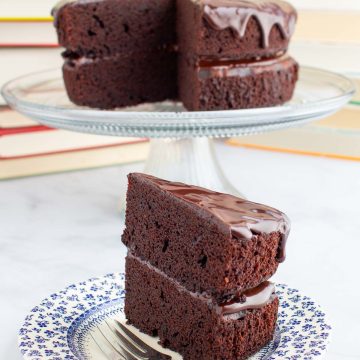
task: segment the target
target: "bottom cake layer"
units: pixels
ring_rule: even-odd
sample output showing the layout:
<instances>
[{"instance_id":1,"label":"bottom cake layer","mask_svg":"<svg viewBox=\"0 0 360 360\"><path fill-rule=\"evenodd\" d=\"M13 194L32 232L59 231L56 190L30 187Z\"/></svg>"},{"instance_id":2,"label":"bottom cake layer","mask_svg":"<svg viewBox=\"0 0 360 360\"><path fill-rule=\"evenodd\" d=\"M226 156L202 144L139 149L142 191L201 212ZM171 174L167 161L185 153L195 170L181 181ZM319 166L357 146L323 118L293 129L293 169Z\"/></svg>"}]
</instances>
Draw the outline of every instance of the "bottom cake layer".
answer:
<instances>
[{"instance_id":1,"label":"bottom cake layer","mask_svg":"<svg viewBox=\"0 0 360 360\"><path fill-rule=\"evenodd\" d=\"M190 59L185 56L180 56L179 63L179 93L180 99L188 110L196 111L238 109L268 107L283 104L292 98L294 90L298 77L298 65L295 60L285 55L278 58L254 61L235 61L231 60L207 61Z\"/></svg>"},{"instance_id":2,"label":"bottom cake layer","mask_svg":"<svg viewBox=\"0 0 360 360\"><path fill-rule=\"evenodd\" d=\"M65 57L65 63L63 67L63 74L66 90L71 101L78 105L106 109L130 106L148 102L155 102L177 98L177 92L176 76L177 70L176 53L169 51L161 50L135 55L116 55L99 58L73 57Z\"/></svg>"},{"instance_id":3,"label":"bottom cake layer","mask_svg":"<svg viewBox=\"0 0 360 360\"><path fill-rule=\"evenodd\" d=\"M240 360L245 359L267 344L272 338L275 330L278 306L278 298L272 292L267 302L263 306L232 313L217 305L210 299L189 291L154 267L128 253L126 261L126 286L125 313L129 322L143 332L152 336L159 336L162 345L181 354L184 360Z\"/></svg>"}]
</instances>

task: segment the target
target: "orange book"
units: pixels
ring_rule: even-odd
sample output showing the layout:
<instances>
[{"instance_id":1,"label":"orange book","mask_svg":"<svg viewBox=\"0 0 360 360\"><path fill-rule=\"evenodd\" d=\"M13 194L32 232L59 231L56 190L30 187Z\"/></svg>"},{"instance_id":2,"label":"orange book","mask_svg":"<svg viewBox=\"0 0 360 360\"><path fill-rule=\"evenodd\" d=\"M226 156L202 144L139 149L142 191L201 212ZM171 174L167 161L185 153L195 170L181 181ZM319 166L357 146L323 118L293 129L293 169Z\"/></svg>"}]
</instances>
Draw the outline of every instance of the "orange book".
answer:
<instances>
[{"instance_id":1,"label":"orange book","mask_svg":"<svg viewBox=\"0 0 360 360\"><path fill-rule=\"evenodd\" d=\"M235 146L247 147L255 149L279 152L284 152L303 155L328 157L336 159L360 161L360 106L349 106L341 111L327 118L302 127L278 131L263 134L244 137L238 137L228 140L228 144Z\"/></svg>"}]
</instances>

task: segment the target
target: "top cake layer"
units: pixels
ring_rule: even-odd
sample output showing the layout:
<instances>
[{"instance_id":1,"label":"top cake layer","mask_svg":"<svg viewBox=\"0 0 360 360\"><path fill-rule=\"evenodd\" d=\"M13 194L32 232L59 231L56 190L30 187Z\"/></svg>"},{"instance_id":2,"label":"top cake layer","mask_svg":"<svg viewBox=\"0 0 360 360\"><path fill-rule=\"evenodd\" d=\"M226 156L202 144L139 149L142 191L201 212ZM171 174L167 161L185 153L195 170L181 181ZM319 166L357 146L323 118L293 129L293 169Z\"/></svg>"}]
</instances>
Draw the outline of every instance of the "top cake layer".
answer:
<instances>
[{"instance_id":1,"label":"top cake layer","mask_svg":"<svg viewBox=\"0 0 360 360\"><path fill-rule=\"evenodd\" d=\"M83 54L91 53L109 55L118 52L159 48L176 45L176 22L180 52L209 57L246 58L271 57L285 52L295 28L297 17L296 11L288 2L277 0L176 0L161 0L67 0L58 2L53 11L60 44L70 51Z\"/></svg>"},{"instance_id":2,"label":"top cake layer","mask_svg":"<svg viewBox=\"0 0 360 360\"><path fill-rule=\"evenodd\" d=\"M286 52L290 38L293 34L297 18L297 12L289 3L279 0L254 0L250 1L242 0L178 0L177 5L178 17L178 39L180 52L208 58L225 58L248 59L274 57Z\"/></svg>"},{"instance_id":3,"label":"top cake layer","mask_svg":"<svg viewBox=\"0 0 360 360\"><path fill-rule=\"evenodd\" d=\"M58 3L53 10L54 18L60 44L66 48L69 52L73 52L79 56L107 56L119 53L143 52L149 50L162 49L173 46L176 40L175 23L176 19L175 0L101 0L65 0Z\"/></svg>"},{"instance_id":4,"label":"top cake layer","mask_svg":"<svg viewBox=\"0 0 360 360\"><path fill-rule=\"evenodd\" d=\"M290 226L288 218L278 210L229 195L179 183L173 183L142 174L130 174L127 198L126 227L123 236L123 241L134 255L148 262L176 280L190 290L208 294L221 302L239 297L245 290L255 287L272 276L275 272L279 263L285 259L284 249Z\"/></svg>"}]
</instances>

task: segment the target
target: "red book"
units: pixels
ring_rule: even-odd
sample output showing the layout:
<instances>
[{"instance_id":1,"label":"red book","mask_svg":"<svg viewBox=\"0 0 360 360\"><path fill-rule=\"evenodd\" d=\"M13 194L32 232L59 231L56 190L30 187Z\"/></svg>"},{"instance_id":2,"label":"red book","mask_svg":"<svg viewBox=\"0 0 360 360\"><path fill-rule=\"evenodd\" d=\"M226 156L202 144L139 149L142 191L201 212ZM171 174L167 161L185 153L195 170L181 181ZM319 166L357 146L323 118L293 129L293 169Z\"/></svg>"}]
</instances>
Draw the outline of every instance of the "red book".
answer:
<instances>
[{"instance_id":1,"label":"red book","mask_svg":"<svg viewBox=\"0 0 360 360\"><path fill-rule=\"evenodd\" d=\"M148 145L146 139L140 138L125 138L85 134L50 128L39 124L8 108L3 108L0 112L0 179L65 171L112 165L143 160L145 159Z\"/></svg>"},{"instance_id":2,"label":"red book","mask_svg":"<svg viewBox=\"0 0 360 360\"><path fill-rule=\"evenodd\" d=\"M41 126L15 129L3 129L0 135L0 179L28 176L108 166L145 160L148 149L147 139L131 138L125 138L84 134L48 128Z\"/></svg>"},{"instance_id":3,"label":"red book","mask_svg":"<svg viewBox=\"0 0 360 360\"><path fill-rule=\"evenodd\" d=\"M32 129L37 130L43 128L48 128L42 125L19 113L6 106L3 107L0 107L0 135L4 135L18 132L22 132L27 131Z\"/></svg>"}]
</instances>

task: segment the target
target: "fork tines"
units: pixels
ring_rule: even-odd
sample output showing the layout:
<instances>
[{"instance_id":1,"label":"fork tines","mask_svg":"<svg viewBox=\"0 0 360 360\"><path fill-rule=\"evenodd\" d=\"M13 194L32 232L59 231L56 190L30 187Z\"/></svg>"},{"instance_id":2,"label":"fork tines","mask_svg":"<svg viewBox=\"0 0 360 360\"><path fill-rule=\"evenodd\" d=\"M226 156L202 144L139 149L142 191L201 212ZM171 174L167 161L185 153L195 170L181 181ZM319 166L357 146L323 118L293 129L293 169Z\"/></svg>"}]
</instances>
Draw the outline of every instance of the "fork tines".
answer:
<instances>
[{"instance_id":1,"label":"fork tines","mask_svg":"<svg viewBox=\"0 0 360 360\"><path fill-rule=\"evenodd\" d=\"M114 319L111 323L107 320L104 325L97 326L97 332L91 334L91 337L102 352L108 359L117 360L171 360L171 357L154 349L143 341L124 325L119 321Z\"/></svg>"}]
</instances>

